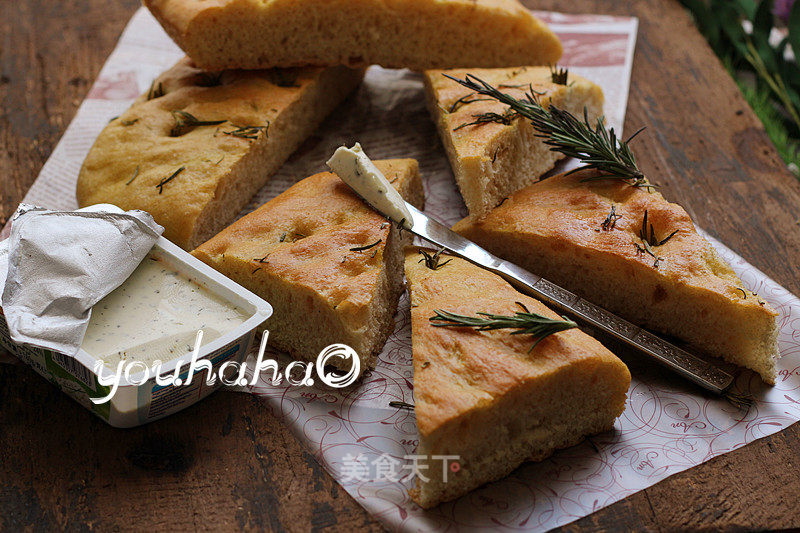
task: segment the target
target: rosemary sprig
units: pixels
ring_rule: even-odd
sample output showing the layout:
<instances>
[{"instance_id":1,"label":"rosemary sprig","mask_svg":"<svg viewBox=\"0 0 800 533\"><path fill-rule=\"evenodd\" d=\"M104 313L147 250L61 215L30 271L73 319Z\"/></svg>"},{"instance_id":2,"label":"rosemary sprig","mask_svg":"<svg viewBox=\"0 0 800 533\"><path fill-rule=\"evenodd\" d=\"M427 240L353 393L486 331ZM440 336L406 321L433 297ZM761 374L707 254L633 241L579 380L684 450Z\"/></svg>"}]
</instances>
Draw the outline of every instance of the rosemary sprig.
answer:
<instances>
[{"instance_id":1,"label":"rosemary sprig","mask_svg":"<svg viewBox=\"0 0 800 533\"><path fill-rule=\"evenodd\" d=\"M655 230L652 223L648 224L648 210L645 210L641 229L639 235L641 243L634 243L638 253L642 253L651 256L654 260L654 268L658 268L659 264L663 259L656 254L653 248L662 246L675 236L680 230L676 230L663 239L659 241L655 234Z\"/></svg>"},{"instance_id":2,"label":"rosemary sprig","mask_svg":"<svg viewBox=\"0 0 800 533\"><path fill-rule=\"evenodd\" d=\"M454 102L451 106L448 111L451 114L458 110L462 106L481 101L491 101L491 98L479 98L472 94L467 94Z\"/></svg>"},{"instance_id":3,"label":"rosemary sprig","mask_svg":"<svg viewBox=\"0 0 800 533\"><path fill-rule=\"evenodd\" d=\"M420 249L419 252L424 257L417 262L420 263L424 262L426 267L432 270L438 270L452 261L452 258L440 264L440 255L444 252L444 248L443 248L433 254L423 249Z\"/></svg>"},{"instance_id":4,"label":"rosemary sprig","mask_svg":"<svg viewBox=\"0 0 800 533\"><path fill-rule=\"evenodd\" d=\"M474 328L478 331L488 331L500 329L513 329L512 335L524 334L531 335L537 339L529 351L533 350L544 338L555 333L579 327L576 323L563 316L561 321L530 312L521 302L516 302L524 311L518 311L512 316L499 315L479 312L477 318L453 313L441 310L436 310L436 315L429 319L434 327L469 327Z\"/></svg>"},{"instance_id":5,"label":"rosemary sprig","mask_svg":"<svg viewBox=\"0 0 800 533\"><path fill-rule=\"evenodd\" d=\"M257 140L259 136L262 132L266 134L268 131L268 126L248 126L236 127L236 129L227 132L223 131L223 134L250 140Z\"/></svg>"},{"instance_id":6,"label":"rosemary sprig","mask_svg":"<svg viewBox=\"0 0 800 533\"><path fill-rule=\"evenodd\" d=\"M175 119L175 124L169 134L173 137L177 137L183 135L195 127L204 126L209 126L218 125L227 121L225 120L216 120L214 121L200 120L192 114L182 110L172 111L172 114Z\"/></svg>"},{"instance_id":7,"label":"rosemary sprig","mask_svg":"<svg viewBox=\"0 0 800 533\"><path fill-rule=\"evenodd\" d=\"M197 86L202 87L213 87L221 85L221 79L223 74L223 70L218 72L201 72L198 76L196 83Z\"/></svg>"},{"instance_id":8,"label":"rosemary sprig","mask_svg":"<svg viewBox=\"0 0 800 533\"><path fill-rule=\"evenodd\" d=\"M404 410L412 411L415 409L415 405L400 401L390 401L389 404L390 407L399 409Z\"/></svg>"},{"instance_id":9,"label":"rosemary sprig","mask_svg":"<svg viewBox=\"0 0 800 533\"><path fill-rule=\"evenodd\" d=\"M665 238L659 241L656 237L654 228L651 222L648 226L648 210L645 210L642 226L640 233L640 238L648 244L655 247L662 246L675 236L680 230L676 230ZM649 234L647 233L649 228Z\"/></svg>"},{"instance_id":10,"label":"rosemary sprig","mask_svg":"<svg viewBox=\"0 0 800 533\"><path fill-rule=\"evenodd\" d=\"M490 97L509 106L509 111L527 118L546 144L550 146L552 151L581 160L584 166L574 171L592 169L600 171L603 175L586 179L585 181L608 178L625 180L634 186L648 188L655 187L647 181L642 171L638 168L635 157L628 144L644 129L639 130L626 140L618 139L613 128L606 130L603 117L599 118L594 129L589 123L587 109L584 110L584 119L580 120L570 113L549 104L548 109L541 105L538 95L531 89L523 99L518 99L499 90L471 74L462 79L444 74L448 78L472 90L478 94Z\"/></svg>"},{"instance_id":11,"label":"rosemary sprig","mask_svg":"<svg viewBox=\"0 0 800 533\"><path fill-rule=\"evenodd\" d=\"M621 219L622 215L616 214L616 207L613 203L609 214L606 218L601 225L602 229L606 231L609 231L615 227L617 220Z\"/></svg>"},{"instance_id":12,"label":"rosemary sprig","mask_svg":"<svg viewBox=\"0 0 800 533\"><path fill-rule=\"evenodd\" d=\"M158 190L158 194L162 194L164 186L173 180L185 170L185 166L182 166L172 174L167 177L162 179L156 186Z\"/></svg>"},{"instance_id":13,"label":"rosemary sprig","mask_svg":"<svg viewBox=\"0 0 800 533\"><path fill-rule=\"evenodd\" d=\"M155 79L151 84L151 85L148 91L146 99L149 101L154 99L159 98L165 95L165 90L164 92L163 86L161 82L156 83Z\"/></svg>"},{"instance_id":14,"label":"rosemary sprig","mask_svg":"<svg viewBox=\"0 0 800 533\"><path fill-rule=\"evenodd\" d=\"M378 239L376 242L368 245L350 248L349 250L353 252L359 252L363 251L368 250L379 245L382 241L382 239Z\"/></svg>"},{"instance_id":15,"label":"rosemary sprig","mask_svg":"<svg viewBox=\"0 0 800 533\"><path fill-rule=\"evenodd\" d=\"M517 113L510 110L501 115L497 113L491 112L473 115L473 121L471 122L462 124L454 129L453 131L457 131L461 129L469 126L486 124L487 123L497 123L505 125L510 125L514 119L518 117L519 113Z\"/></svg>"},{"instance_id":16,"label":"rosemary sprig","mask_svg":"<svg viewBox=\"0 0 800 533\"><path fill-rule=\"evenodd\" d=\"M569 71L565 68L560 68L552 64L550 68L551 75L551 79L552 83L560 85L568 85L568 77Z\"/></svg>"},{"instance_id":17,"label":"rosemary sprig","mask_svg":"<svg viewBox=\"0 0 800 533\"><path fill-rule=\"evenodd\" d=\"M136 178L139 175L140 167L138 164L132 176L125 184L127 186L131 184Z\"/></svg>"}]
</instances>

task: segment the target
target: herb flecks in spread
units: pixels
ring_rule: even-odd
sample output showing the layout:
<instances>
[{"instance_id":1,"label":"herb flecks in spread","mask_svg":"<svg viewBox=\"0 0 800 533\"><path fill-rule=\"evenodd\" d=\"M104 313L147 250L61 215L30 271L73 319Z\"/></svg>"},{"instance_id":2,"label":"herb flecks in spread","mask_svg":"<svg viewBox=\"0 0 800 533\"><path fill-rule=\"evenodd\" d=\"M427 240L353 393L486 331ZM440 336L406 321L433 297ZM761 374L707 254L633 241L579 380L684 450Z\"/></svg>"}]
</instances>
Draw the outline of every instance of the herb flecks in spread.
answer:
<instances>
[{"instance_id":1,"label":"herb flecks in spread","mask_svg":"<svg viewBox=\"0 0 800 533\"><path fill-rule=\"evenodd\" d=\"M570 113L551 105L546 108L540 103L539 96L531 90L521 99L516 98L471 75L461 79L444 74L448 78L480 95L484 95L509 106L508 112L527 118L539 135L552 150L580 160L585 165L571 172L589 169L598 170L602 175L587 178L586 181L601 179L618 179L623 180L636 187L651 188L656 187L649 182L638 166L629 144L643 129L639 130L626 140L618 139L613 128L607 131L603 117L599 118L594 128L589 123L588 112L584 109L584 119L580 120Z\"/></svg>"},{"instance_id":2,"label":"herb flecks in spread","mask_svg":"<svg viewBox=\"0 0 800 533\"><path fill-rule=\"evenodd\" d=\"M411 214L405 201L398 191L389 183L387 179L364 152L360 145L356 144L351 148L339 147L327 163L329 167L335 173L372 207L384 216L393 221L412 221Z\"/></svg>"},{"instance_id":3,"label":"herb flecks in spread","mask_svg":"<svg viewBox=\"0 0 800 533\"><path fill-rule=\"evenodd\" d=\"M204 330L204 345L237 328L248 318L243 311L203 287L173 267L170 263L151 254L137 268L127 280L93 307L92 314L82 345L85 351L113 367L120 361L141 361L148 365L160 360L165 363L192 350L199 328Z\"/></svg>"},{"instance_id":4,"label":"herb flecks in spread","mask_svg":"<svg viewBox=\"0 0 800 533\"><path fill-rule=\"evenodd\" d=\"M517 311L514 315L509 316L480 312L474 317L457 314L441 310L436 310L436 315L429 319L434 327L466 327L473 328L479 331L488 331L502 329L512 329L511 335L531 335L536 339L529 352L533 350L543 339L553 334L578 327L576 323L563 316L561 320L549 318L530 311L521 303L516 302L524 311Z\"/></svg>"}]
</instances>

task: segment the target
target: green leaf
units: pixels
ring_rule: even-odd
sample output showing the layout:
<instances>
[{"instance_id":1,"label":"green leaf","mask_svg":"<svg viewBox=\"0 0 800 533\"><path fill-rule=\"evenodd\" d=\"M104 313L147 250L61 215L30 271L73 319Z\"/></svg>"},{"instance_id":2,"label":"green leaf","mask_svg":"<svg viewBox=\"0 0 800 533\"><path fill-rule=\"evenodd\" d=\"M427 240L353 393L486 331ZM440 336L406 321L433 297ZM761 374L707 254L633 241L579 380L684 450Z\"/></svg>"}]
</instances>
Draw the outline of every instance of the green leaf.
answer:
<instances>
[{"instance_id":1,"label":"green leaf","mask_svg":"<svg viewBox=\"0 0 800 533\"><path fill-rule=\"evenodd\" d=\"M800 58L800 2L795 2L790 13L788 24L789 35L788 36L789 42L796 56Z\"/></svg>"},{"instance_id":2,"label":"green leaf","mask_svg":"<svg viewBox=\"0 0 800 533\"><path fill-rule=\"evenodd\" d=\"M773 0L762 0L755 13L754 17L752 18L753 28L753 36L759 36L767 42L774 24L773 5Z\"/></svg>"}]
</instances>

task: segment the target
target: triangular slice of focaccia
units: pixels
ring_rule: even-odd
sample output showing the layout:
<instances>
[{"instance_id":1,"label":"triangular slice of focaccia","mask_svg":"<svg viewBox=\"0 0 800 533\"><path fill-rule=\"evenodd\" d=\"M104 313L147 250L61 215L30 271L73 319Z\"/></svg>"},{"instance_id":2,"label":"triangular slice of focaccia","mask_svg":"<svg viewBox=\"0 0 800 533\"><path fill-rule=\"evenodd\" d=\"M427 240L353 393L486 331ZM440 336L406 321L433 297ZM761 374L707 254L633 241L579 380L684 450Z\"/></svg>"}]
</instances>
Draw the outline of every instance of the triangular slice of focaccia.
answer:
<instances>
[{"instance_id":1,"label":"triangular slice of focaccia","mask_svg":"<svg viewBox=\"0 0 800 533\"><path fill-rule=\"evenodd\" d=\"M199 65L208 69L240 68L248 69L313 65L328 66L334 65L365 66L377 64L390 68L407 68L414 69L468 67L494 67L521 64L552 64L558 61L562 52L561 44L552 31L516 0L145 0L145 4L180 47Z\"/></svg>"},{"instance_id":2,"label":"triangular slice of focaccia","mask_svg":"<svg viewBox=\"0 0 800 533\"><path fill-rule=\"evenodd\" d=\"M194 67L188 59L184 59L155 80L149 91L143 95L122 115L112 120L99 136L83 164L77 184L77 199L81 206L110 202L124 209L140 209L151 213L157 222L165 227L164 236L185 249L192 249L224 228L326 117L360 82L364 72L344 68L205 72Z\"/></svg>"},{"instance_id":3,"label":"triangular slice of focaccia","mask_svg":"<svg viewBox=\"0 0 800 533\"><path fill-rule=\"evenodd\" d=\"M275 198L241 219L195 250L194 255L217 270L267 300L274 308L273 316L266 322L270 345L305 360L314 360L323 348L335 343L347 344L359 353L362 370L370 367L394 326L393 319L403 284L402 261L403 246L410 238L407 232L399 233L397 228L365 204L348 186L332 173L321 173L302 180ZM425 200L416 160L385 160L374 162L407 201L421 208Z\"/></svg>"},{"instance_id":4,"label":"triangular slice of focaccia","mask_svg":"<svg viewBox=\"0 0 800 533\"><path fill-rule=\"evenodd\" d=\"M454 230L489 250L637 324L688 342L694 348L758 372L766 382L773 384L776 378L777 340L777 315L766 303L744 288L741 280L698 232L684 209L667 201L657 192L612 179L584 181L597 175L584 171L552 177L519 191L479 222L468 218L455 225Z\"/></svg>"},{"instance_id":5,"label":"triangular slice of focaccia","mask_svg":"<svg viewBox=\"0 0 800 533\"><path fill-rule=\"evenodd\" d=\"M492 99L480 96L445 76L445 74L461 79L470 74L519 99L532 90L546 109L551 104L582 118L586 109L591 125L602 115L604 98L601 88L588 80L562 70L552 70L547 67L520 67L503 69L433 70L425 73L425 83L429 110L437 126L462 196L471 216L482 217L510 194L536 181L553 168L556 162L565 156L551 150L537 134L527 119L516 118L508 113L508 107Z\"/></svg>"},{"instance_id":6,"label":"triangular slice of focaccia","mask_svg":"<svg viewBox=\"0 0 800 533\"><path fill-rule=\"evenodd\" d=\"M514 335L508 330L480 331L462 327L436 327L431 320L440 310L470 317L485 313L509 316L522 309L554 319L560 318L540 302L518 292L498 276L461 259L442 256L436 261L426 261L417 248L409 247L406 251L405 267L411 295L412 336L415 411L420 439L416 454L424 458L412 497L424 509L461 496L483 484L504 477L524 462L542 460L558 449L576 444L588 435L611 429L616 418L623 412L631 376L625 364L594 339L577 329L558 332L543 338L536 345L530 335ZM444 479L441 456L453 456L460 469L448 468Z\"/></svg>"}]
</instances>

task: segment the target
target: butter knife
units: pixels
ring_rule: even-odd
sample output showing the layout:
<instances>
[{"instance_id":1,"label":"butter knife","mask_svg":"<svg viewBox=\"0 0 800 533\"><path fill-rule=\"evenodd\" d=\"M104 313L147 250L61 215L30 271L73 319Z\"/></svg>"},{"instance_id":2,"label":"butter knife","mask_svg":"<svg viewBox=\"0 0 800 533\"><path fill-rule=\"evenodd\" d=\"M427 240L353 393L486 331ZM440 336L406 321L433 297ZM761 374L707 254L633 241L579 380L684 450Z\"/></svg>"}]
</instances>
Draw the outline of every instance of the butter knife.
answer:
<instances>
[{"instance_id":1,"label":"butter knife","mask_svg":"<svg viewBox=\"0 0 800 533\"><path fill-rule=\"evenodd\" d=\"M328 163L329 167L375 210L419 237L502 277L519 291L536 298L554 309L613 337L704 388L718 394L726 393L734 381L733 376L712 364L619 317L565 289L512 263L499 258L420 211L400 197L389 182L362 151L357 144L353 149L339 148Z\"/></svg>"}]
</instances>

